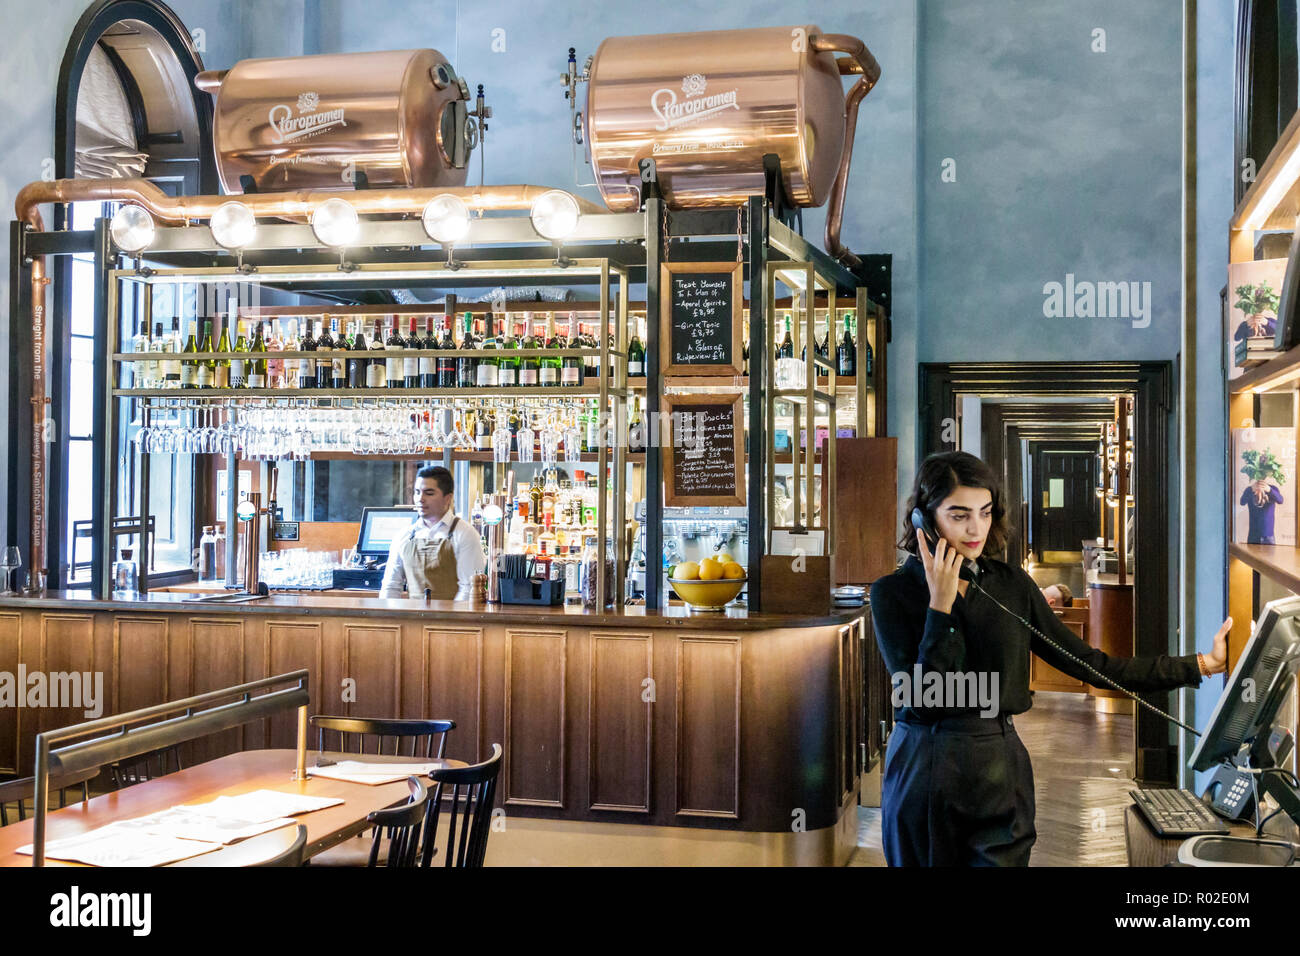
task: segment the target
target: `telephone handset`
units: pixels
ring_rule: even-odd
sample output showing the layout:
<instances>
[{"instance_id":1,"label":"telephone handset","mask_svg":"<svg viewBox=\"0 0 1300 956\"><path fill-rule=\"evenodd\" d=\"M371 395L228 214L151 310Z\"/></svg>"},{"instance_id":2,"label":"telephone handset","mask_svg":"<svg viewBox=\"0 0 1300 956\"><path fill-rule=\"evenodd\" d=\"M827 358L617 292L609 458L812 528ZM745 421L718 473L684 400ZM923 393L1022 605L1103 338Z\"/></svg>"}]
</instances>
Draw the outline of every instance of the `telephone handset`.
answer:
<instances>
[{"instance_id":1,"label":"telephone handset","mask_svg":"<svg viewBox=\"0 0 1300 956\"><path fill-rule=\"evenodd\" d=\"M1012 617L1062 655L1079 665L1111 687L1122 692L1137 703L1197 736L1201 736L1199 731L1147 702L1062 647L1024 618L1009 609L980 586L978 579L979 567L973 560L966 558L958 577L971 583L971 588L983 594L1005 613ZM911 524L922 532L932 552L938 543L938 534L921 508L917 507L911 511Z\"/></svg>"},{"instance_id":2,"label":"telephone handset","mask_svg":"<svg viewBox=\"0 0 1300 956\"><path fill-rule=\"evenodd\" d=\"M928 520L920 507L912 509L911 516L911 521L914 527L922 532L932 553L937 546L939 539L937 532ZM974 561L968 558L963 558L962 567L959 573L959 579L973 582L979 573L979 567Z\"/></svg>"}]
</instances>

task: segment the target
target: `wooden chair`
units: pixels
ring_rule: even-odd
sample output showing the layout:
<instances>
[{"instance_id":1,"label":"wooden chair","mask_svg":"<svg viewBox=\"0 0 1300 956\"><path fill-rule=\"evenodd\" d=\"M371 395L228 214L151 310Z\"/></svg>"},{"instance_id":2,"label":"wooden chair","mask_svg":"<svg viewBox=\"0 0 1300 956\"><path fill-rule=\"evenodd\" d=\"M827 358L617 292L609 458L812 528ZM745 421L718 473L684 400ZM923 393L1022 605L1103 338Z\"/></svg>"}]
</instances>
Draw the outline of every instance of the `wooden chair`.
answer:
<instances>
[{"instance_id":1,"label":"wooden chair","mask_svg":"<svg viewBox=\"0 0 1300 956\"><path fill-rule=\"evenodd\" d=\"M407 779L411 797L405 806L371 812L366 819L375 827L368 863L369 868L379 866L411 868L418 864L420 857L420 837L429 799L428 791L422 782L413 776ZM386 843L386 855L381 859L381 841Z\"/></svg>"},{"instance_id":2,"label":"wooden chair","mask_svg":"<svg viewBox=\"0 0 1300 956\"><path fill-rule=\"evenodd\" d=\"M35 777L26 777L0 783L0 826L7 826L9 822L5 804L16 803L19 822L26 819L25 801L31 800L34 804ZM66 807L66 795L68 790L79 785L81 789L83 802L89 799L89 781L98 776L101 768L95 767L80 772L58 776L50 775L49 788L51 792L57 791L59 796L59 808Z\"/></svg>"},{"instance_id":3,"label":"wooden chair","mask_svg":"<svg viewBox=\"0 0 1300 956\"><path fill-rule=\"evenodd\" d=\"M425 840L421 860L421 866L430 866L438 851L436 840L445 786L451 786L449 821L446 829L447 839L442 856L442 864L447 867L479 868L483 865L490 828L497 779L501 768L503 751L500 744L493 744L493 754L484 762L467 767L434 770L428 776L438 784L429 803L429 818L425 827Z\"/></svg>"},{"instance_id":4,"label":"wooden chair","mask_svg":"<svg viewBox=\"0 0 1300 956\"><path fill-rule=\"evenodd\" d=\"M114 789L119 789L169 774L183 769L178 746L172 746L113 763L109 767L109 773Z\"/></svg>"},{"instance_id":5,"label":"wooden chair","mask_svg":"<svg viewBox=\"0 0 1300 956\"><path fill-rule=\"evenodd\" d=\"M318 750L336 750L340 752L362 754L367 753L440 759L445 756L446 734L455 728L455 721L448 719L387 719L326 716L311 716L310 721L318 732ZM338 735L339 746L326 748L327 732ZM375 749L367 750L367 738L374 738L371 743ZM434 736L438 737L435 749Z\"/></svg>"},{"instance_id":6,"label":"wooden chair","mask_svg":"<svg viewBox=\"0 0 1300 956\"><path fill-rule=\"evenodd\" d=\"M1087 693L1089 685L1057 669L1031 653L1030 670L1030 690L1059 691L1077 693ZM1088 643L1089 612L1086 608L1072 607L1052 608L1057 617L1084 642Z\"/></svg>"},{"instance_id":7,"label":"wooden chair","mask_svg":"<svg viewBox=\"0 0 1300 956\"><path fill-rule=\"evenodd\" d=\"M307 834L307 828L300 824L295 827L284 827L247 839L211 853L207 853L171 864L171 866L197 868L203 867L244 868L269 867L299 867L303 865Z\"/></svg>"}]
</instances>

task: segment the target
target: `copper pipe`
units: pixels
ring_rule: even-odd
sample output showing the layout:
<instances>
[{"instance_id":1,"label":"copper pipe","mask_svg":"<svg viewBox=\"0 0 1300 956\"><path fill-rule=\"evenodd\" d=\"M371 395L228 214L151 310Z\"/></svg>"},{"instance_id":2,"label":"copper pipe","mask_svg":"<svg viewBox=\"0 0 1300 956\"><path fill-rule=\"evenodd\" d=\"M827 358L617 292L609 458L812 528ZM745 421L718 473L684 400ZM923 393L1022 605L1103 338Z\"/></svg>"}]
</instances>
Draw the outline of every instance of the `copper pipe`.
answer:
<instances>
[{"instance_id":1,"label":"copper pipe","mask_svg":"<svg viewBox=\"0 0 1300 956\"><path fill-rule=\"evenodd\" d=\"M348 192L303 191L232 196L169 196L146 179L94 180L89 178L31 182L20 190L15 201L16 218L31 232L46 231L39 207L42 203L70 203L80 201L113 201L137 203L162 222L182 224L209 218L224 202L239 201L250 207L256 216L305 220L316 205L330 198L346 198L360 214L418 214L432 197L449 193L461 197L472 210L528 210L535 200L550 188L530 185L509 185L485 187L435 187L416 189L397 188ZM47 283L44 256L32 258L31 269L33 376L32 382L31 543L28 580L34 584L45 563L45 460L44 425L47 406L45 356L46 309L45 290ZM602 214L607 211L590 201L574 196L582 214Z\"/></svg>"},{"instance_id":2,"label":"copper pipe","mask_svg":"<svg viewBox=\"0 0 1300 956\"><path fill-rule=\"evenodd\" d=\"M811 48L819 52L844 53L848 56L837 61L841 74L860 74L860 78L847 94L845 105L845 136L838 170L828 206L825 233L825 245L828 253L851 266L860 265L861 260L841 244L840 237L849 170L852 156L859 104L877 83L881 73L880 66L861 39L841 34L826 34L811 38Z\"/></svg>"}]
</instances>

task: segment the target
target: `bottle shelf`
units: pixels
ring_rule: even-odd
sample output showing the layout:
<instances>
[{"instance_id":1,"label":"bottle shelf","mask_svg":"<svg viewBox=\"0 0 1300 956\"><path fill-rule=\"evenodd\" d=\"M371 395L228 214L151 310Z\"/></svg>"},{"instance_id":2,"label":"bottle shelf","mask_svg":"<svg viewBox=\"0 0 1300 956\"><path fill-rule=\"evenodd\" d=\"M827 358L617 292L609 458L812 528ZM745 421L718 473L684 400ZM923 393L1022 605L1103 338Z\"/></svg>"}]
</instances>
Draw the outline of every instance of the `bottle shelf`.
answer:
<instances>
[{"instance_id":1,"label":"bottle shelf","mask_svg":"<svg viewBox=\"0 0 1300 956\"><path fill-rule=\"evenodd\" d=\"M673 376L669 384L672 388L687 387L712 387L749 388L749 376ZM857 377L836 376L836 391L857 389ZM628 388L633 391L645 391L647 380L643 377L628 377ZM821 390L829 384L828 378L819 377L817 388ZM867 380L869 388L874 384L873 377L868 376ZM665 381L661 378L661 384Z\"/></svg>"},{"instance_id":2,"label":"bottle shelf","mask_svg":"<svg viewBox=\"0 0 1300 956\"><path fill-rule=\"evenodd\" d=\"M293 399L307 398L402 399L425 398L506 398L510 397L531 398L599 397L600 385L585 385L579 386L498 386L439 388L327 388L165 388L161 389L115 388L112 393L115 397L148 397L179 398L209 402L236 398ZM622 390L608 385L607 394L621 397Z\"/></svg>"},{"instance_id":3,"label":"bottle shelf","mask_svg":"<svg viewBox=\"0 0 1300 956\"><path fill-rule=\"evenodd\" d=\"M293 351L289 350L257 352L133 352L115 353L111 356L112 362L132 364L146 362L181 362L222 360L243 361L315 359L319 360L339 358L359 360L363 357L372 360L385 360L407 358L462 357L493 358L571 357L602 356L600 349L403 349L386 349ZM607 354L613 357L623 357L621 352L610 350Z\"/></svg>"}]
</instances>

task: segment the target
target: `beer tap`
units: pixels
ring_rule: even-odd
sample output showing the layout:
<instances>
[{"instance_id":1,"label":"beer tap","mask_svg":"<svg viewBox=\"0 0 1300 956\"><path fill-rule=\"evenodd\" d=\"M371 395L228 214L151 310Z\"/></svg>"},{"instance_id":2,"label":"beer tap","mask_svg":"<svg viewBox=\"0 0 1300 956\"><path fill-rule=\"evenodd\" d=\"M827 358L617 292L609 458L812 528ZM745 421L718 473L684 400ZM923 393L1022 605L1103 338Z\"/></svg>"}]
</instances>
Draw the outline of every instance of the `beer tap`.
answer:
<instances>
[{"instance_id":1,"label":"beer tap","mask_svg":"<svg viewBox=\"0 0 1300 956\"><path fill-rule=\"evenodd\" d=\"M584 118L577 105L579 84L588 81L593 60L593 56L588 56L580 74L577 67L576 48L570 47L568 51L567 71L561 74L561 83L565 89L564 94L570 105L571 152L574 183L578 186L596 186L596 181L580 182L578 175L577 147L584 144Z\"/></svg>"},{"instance_id":2,"label":"beer tap","mask_svg":"<svg viewBox=\"0 0 1300 956\"><path fill-rule=\"evenodd\" d=\"M245 557L245 588L243 596L266 596L270 590L260 580L259 562L262 540L260 519L264 515L268 516L270 522L274 522L277 506L278 467L273 466L270 473L268 502L265 510L260 507L261 494L253 491L245 501L241 502L237 510L237 515L243 525Z\"/></svg>"},{"instance_id":3,"label":"beer tap","mask_svg":"<svg viewBox=\"0 0 1300 956\"><path fill-rule=\"evenodd\" d=\"M480 188L485 184L485 141L488 128L487 119L492 117L492 108L485 105L484 86L478 83L476 105L473 114L478 130L478 141L480 160ZM483 210L479 209L479 215L483 216Z\"/></svg>"}]
</instances>

